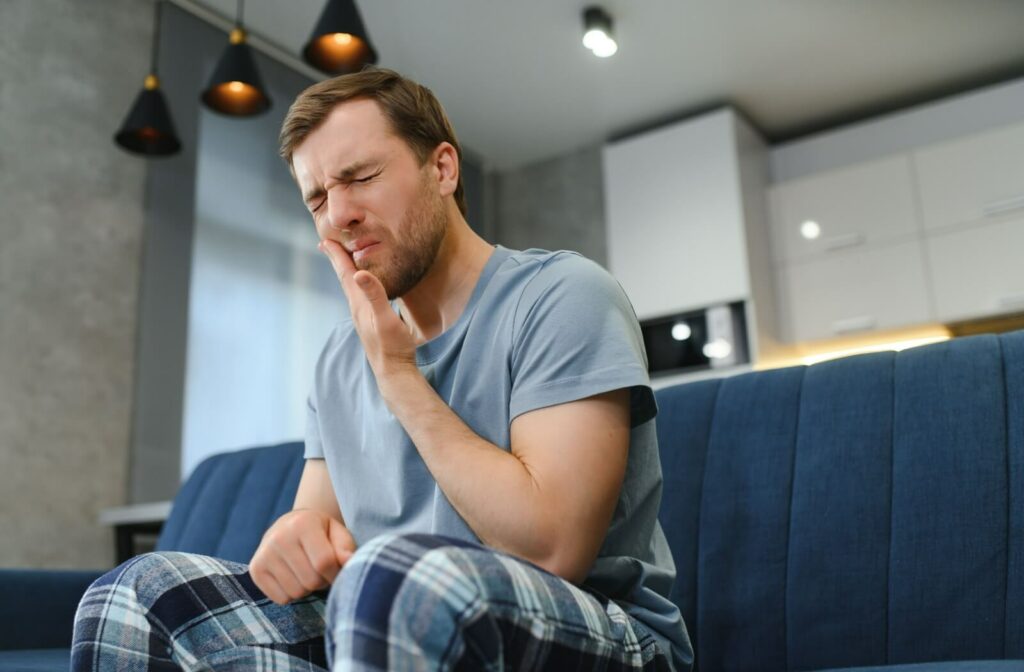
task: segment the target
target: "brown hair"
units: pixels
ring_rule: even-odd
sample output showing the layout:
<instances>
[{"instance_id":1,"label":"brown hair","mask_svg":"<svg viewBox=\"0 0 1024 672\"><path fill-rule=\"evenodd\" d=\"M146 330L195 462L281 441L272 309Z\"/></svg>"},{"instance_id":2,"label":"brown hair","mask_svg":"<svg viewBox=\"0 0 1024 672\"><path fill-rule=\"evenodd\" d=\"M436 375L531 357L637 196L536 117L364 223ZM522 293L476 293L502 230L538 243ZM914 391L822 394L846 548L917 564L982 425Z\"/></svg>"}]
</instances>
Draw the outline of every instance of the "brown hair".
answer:
<instances>
[{"instance_id":1,"label":"brown hair","mask_svg":"<svg viewBox=\"0 0 1024 672\"><path fill-rule=\"evenodd\" d=\"M291 166L293 152L308 136L320 126L337 105L356 98L369 98L375 100L388 120L394 133L406 142L423 165L433 150L442 142L449 142L455 149L461 162L462 152L452 126L439 102L429 89L391 70L382 68L370 68L357 73L348 74L321 81L305 89L292 104L284 120L279 137L280 155ZM455 201L461 213L466 216L466 204L461 171L454 195Z\"/></svg>"}]
</instances>

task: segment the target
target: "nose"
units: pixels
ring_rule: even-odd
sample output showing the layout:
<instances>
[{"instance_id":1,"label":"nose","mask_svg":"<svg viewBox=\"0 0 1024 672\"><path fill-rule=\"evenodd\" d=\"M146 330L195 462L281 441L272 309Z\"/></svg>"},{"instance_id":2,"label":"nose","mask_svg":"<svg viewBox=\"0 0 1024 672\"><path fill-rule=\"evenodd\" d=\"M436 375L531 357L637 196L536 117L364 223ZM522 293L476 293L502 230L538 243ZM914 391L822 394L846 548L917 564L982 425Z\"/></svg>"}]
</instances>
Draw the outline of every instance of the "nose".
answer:
<instances>
[{"instance_id":1,"label":"nose","mask_svg":"<svg viewBox=\"0 0 1024 672\"><path fill-rule=\"evenodd\" d=\"M344 185L337 185L327 190L326 202L327 212L327 224L331 229L339 232L352 227L362 222L365 215L363 208L347 193Z\"/></svg>"}]
</instances>

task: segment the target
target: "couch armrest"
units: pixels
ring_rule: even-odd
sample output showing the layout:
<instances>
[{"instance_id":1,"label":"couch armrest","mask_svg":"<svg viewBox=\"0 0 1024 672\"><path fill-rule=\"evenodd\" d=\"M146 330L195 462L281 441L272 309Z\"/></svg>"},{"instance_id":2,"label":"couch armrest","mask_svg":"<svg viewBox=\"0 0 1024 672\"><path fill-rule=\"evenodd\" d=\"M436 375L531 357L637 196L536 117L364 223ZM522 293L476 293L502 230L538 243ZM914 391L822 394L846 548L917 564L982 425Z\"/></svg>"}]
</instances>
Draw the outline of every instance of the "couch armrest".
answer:
<instances>
[{"instance_id":1,"label":"couch armrest","mask_svg":"<svg viewBox=\"0 0 1024 672\"><path fill-rule=\"evenodd\" d=\"M0 631L0 650L22 649L67 648L71 646L74 618L79 601L91 583L101 576L105 571L9 569L0 569Z\"/></svg>"}]
</instances>

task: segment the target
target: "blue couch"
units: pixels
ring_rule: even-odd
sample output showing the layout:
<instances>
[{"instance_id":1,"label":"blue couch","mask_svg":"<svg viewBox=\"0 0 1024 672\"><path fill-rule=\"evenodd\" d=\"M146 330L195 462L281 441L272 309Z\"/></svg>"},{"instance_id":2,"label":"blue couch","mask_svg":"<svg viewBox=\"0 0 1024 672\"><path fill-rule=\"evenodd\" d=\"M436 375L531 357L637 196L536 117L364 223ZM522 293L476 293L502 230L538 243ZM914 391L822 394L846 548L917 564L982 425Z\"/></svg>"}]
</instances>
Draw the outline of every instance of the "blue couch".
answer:
<instances>
[{"instance_id":1,"label":"blue couch","mask_svg":"<svg viewBox=\"0 0 1024 672\"><path fill-rule=\"evenodd\" d=\"M661 517L680 575L672 591L689 627L699 670L819 670L839 668L910 670L1002 671L1024 669L1024 331L997 336L974 336L906 351L857 356L807 367L795 367L685 384L658 390L658 429L665 482ZM267 525L289 507L302 468L300 443L216 455L202 464L180 490L157 548L193 551L247 562ZM0 575L0 670L67 670L71 622L78 598L97 573L5 570Z\"/></svg>"}]
</instances>

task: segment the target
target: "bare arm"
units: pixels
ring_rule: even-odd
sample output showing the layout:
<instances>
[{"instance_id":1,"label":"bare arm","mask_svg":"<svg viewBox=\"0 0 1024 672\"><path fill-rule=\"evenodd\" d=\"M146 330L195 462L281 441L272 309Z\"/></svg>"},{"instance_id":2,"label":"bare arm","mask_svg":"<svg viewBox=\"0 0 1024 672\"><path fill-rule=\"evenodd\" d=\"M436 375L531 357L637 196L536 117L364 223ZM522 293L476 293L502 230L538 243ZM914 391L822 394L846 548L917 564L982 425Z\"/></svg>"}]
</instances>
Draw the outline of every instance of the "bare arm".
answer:
<instances>
[{"instance_id":1,"label":"bare arm","mask_svg":"<svg viewBox=\"0 0 1024 672\"><path fill-rule=\"evenodd\" d=\"M293 506L293 510L310 509L322 512L343 524L344 520L330 478L325 459L307 459L300 480Z\"/></svg>"},{"instance_id":2,"label":"bare arm","mask_svg":"<svg viewBox=\"0 0 1024 672\"><path fill-rule=\"evenodd\" d=\"M409 434L434 477L452 505L486 544L524 558L577 584L586 577L604 539L620 492L628 459L629 423L628 390L624 389L557 406L540 409L517 417L511 425L511 450L507 452L477 435L445 404L422 377L410 376L392 380L381 388L388 405Z\"/></svg>"}]
</instances>

